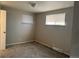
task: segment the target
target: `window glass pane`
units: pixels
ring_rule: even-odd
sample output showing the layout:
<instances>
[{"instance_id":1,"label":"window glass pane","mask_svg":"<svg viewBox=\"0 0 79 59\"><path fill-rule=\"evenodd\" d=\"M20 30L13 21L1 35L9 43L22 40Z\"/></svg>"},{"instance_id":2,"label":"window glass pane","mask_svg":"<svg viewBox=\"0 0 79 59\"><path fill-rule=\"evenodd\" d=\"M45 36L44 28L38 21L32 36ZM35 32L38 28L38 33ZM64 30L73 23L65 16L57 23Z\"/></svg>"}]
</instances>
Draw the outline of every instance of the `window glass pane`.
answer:
<instances>
[{"instance_id":1,"label":"window glass pane","mask_svg":"<svg viewBox=\"0 0 79 59\"><path fill-rule=\"evenodd\" d=\"M50 25L54 25L55 24L55 20L52 15L47 15L46 18L46 24Z\"/></svg>"},{"instance_id":2,"label":"window glass pane","mask_svg":"<svg viewBox=\"0 0 79 59\"><path fill-rule=\"evenodd\" d=\"M49 25L65 25L65 13L61 13L59 14L47 15L46 18L46 23L44 24Z\"/></svg>"},{"instance_id":3,"label":"window glass pane","mask_svg":"<svg viewBox=\"0 0 79 59\"><path fill-rule=\"evenodd\" d=\"M65 13L63 13L55 15L56 18L55 19L56 25L65 25Z\"/></svg>"},{"instance_id":4,"label":"window glass pane","mask_svg":"<svg viewBox=\"0 0 79 59\"><path fill-rule=\"evenodd\" d=\"M22 23L23 23L26 24L24 23L33 24L33 16L29 15L23 15L22 18L23 16Z\"/></svg>"}]
</instances>

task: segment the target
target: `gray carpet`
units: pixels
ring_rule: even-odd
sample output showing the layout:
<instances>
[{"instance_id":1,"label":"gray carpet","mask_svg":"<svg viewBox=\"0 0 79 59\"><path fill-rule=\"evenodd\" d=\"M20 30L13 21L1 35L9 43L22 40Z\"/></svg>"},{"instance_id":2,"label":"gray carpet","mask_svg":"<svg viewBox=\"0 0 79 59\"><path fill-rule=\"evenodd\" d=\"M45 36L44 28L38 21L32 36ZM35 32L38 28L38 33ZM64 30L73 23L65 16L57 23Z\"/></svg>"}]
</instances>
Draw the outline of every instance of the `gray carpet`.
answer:
<instances>
[{"instance_id":1,"label":"gray carpet","mask_svg":"<svg viewBox=\"0 0 79 59\"><path fill-rule=\"evenodd\" d=\"M67 58L68 56L64 54L54 51L54 50L47 47L38 43L34 42L30 43L23 44L15 45L7 47L7 49L3 51L0 51L0 58Z\"/></svg>"}]
</instances>

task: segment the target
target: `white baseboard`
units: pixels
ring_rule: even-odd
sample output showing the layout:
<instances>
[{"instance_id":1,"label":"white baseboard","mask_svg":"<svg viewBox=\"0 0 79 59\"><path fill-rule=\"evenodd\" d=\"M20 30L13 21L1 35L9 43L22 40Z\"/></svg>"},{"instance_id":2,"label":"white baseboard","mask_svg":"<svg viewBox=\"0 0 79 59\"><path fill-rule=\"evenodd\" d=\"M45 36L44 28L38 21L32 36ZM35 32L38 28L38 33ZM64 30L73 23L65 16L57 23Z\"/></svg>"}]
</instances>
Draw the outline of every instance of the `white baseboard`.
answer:
<instances>
[{"instance_id":1,"label":"white baseboard","mask_svg":"<svg viewBox=\"0 0 79 59\"><path fill-rule=\"evenodd\" d=\"M37 40L34 41L37 42L48 47L52 47L48 44Z\"/></svg>"},{"instance_id":2,"label":"white baseboard","mask_svg":"<svg viewBox=\"0 0 79 59\"><path fill-rule=\"evenodd\" d=\"M59 52L63 53L67 55L71 55L70 54L66 52L62 49L55 47L53 47L51 48Z\"/></svg>"},{"instance_id":3,"label":"white baseboard","mask_svg":"<svg viewBox=\"0 0 79 59\"><path fill-rule=\"evenodd\" d=\"M62 52L63 52L63 50L59 48L55 47L53 47L51 48L57 51Z\"/></svg>"},{"instance_id":4,"label":"white baseboard","mask_svg":"<svg viewBox=\"0 0 79 59\"><path fill-rule=\"evenodd\" d=\"M67 55L71 55L70 54L66 52L61 49L56 47L52 47L49 45L39 41L35 40L37 42L50 48L52 48L52 49L65 54Z\"/></svg>"},{"instance_id":5,"label":"white baseboard","mask_svg":"<svg viewBox=\"0 0 79 59\"><path fill-rule=\"evenodd\" d=\"M34 42L32 41L26 41L22 42L20 42L8 44L6 45L8 46L12 45L21 44L30 42Z\"/></svg>"}]
</instances>

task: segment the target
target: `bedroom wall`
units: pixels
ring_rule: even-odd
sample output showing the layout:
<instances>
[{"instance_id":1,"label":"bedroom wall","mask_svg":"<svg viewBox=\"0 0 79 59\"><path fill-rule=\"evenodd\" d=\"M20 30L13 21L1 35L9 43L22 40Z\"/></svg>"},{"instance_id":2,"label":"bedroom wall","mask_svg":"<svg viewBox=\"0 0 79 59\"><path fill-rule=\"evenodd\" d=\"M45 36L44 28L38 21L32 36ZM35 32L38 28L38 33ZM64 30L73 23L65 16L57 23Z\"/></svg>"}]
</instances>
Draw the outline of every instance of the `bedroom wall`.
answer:
<instances>
[{"instance_id":1,"label":"bedroom wall","mask_svg":"<svg viewBox=\"0 0 79 59\"><path fill-rule=\"evenodd\" d=\"M7 11L7 19L6 19L7 21L6 24L7 22L6 27L7 32L6 30L7 36L6 37L7 45L18 43L27 42L33 41L34 37L34 18L33 20L33 24L23 24L22 21L23 17L22 19L23 15L30 15L34 17L34 14L32 13L27 12L19 10L12 8L4 6L2 6L2 10L3 9Z\"/></svg>"},{"instance_id":2,"label":"bedroom wall","mask_svg":"<svg viewBox=\"0 0 79 59\"><path fill-rule=\"evenodd\" d=\"M60 48L62 51L60 51L66 54L70 55L71 47L71 40L72 32L72 28L73 14L73 7L69 7L69 8L60 9L58 10L52 11L41 13L36 14L36 21L37 19L36 24L36 40L34 41L36 41L43 44L52 48L56 47L59 51ZM65 22L66 20L66 26L62 26L52 25L45 25L45 21L46 17L44 16L51 14L61 13L64 12L66 13Z\"/></svg>"}]
</instances>

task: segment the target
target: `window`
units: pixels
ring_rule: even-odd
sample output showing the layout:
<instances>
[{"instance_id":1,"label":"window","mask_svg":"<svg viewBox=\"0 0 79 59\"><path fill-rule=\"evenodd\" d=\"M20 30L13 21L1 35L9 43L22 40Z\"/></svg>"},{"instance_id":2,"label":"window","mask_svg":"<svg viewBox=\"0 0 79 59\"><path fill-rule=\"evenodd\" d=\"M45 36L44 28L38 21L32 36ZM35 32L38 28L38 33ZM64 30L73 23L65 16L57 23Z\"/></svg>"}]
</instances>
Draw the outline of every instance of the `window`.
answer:
<instances>
[{"instance_id":1,"label":"window","mask_svg":"<svg viewBox=\"0 0 79 59\"><path fill-rule=\"evenodd\" d=\"M46 15L46 20L45 24L48 25L64 25L62 26L66 25L65 22L65 13L60 13L58 14Z\"/></svg>"},{"instance_id":2,"label":"window","mask_svg":"<svg viewBox=\"0 0 79 59\"><path fill-rule=\"evenodd\" d=\"M22 19L22 23L25 24L33 24L33 16L29 15L24 15L21 17L23 17Z\"/></svg>"}]
</instances>

